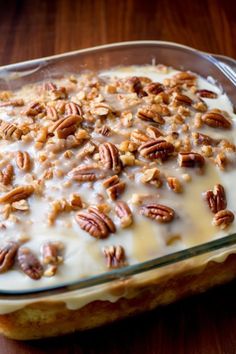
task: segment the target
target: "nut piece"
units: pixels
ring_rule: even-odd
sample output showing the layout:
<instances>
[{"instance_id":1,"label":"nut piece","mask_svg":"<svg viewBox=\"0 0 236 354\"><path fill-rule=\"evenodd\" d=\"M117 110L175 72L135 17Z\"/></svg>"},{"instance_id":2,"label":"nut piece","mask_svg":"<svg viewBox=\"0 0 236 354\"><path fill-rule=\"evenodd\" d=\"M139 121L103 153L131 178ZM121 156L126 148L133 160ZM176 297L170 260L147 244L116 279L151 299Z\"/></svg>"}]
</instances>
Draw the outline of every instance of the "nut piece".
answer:
<instances>
[{"instance_id":1,"label":"nut piece","mask_svg":"<svg viewBox=\"0 0 236 354\"><path fill-rule=\"evenodd\" d=\"M175 213L173 209L164 205L153 203L152 204L148 204L141 206L140 210L140 214L148 217L157 221L158 222L162 223L166 223L171 222L174 218Z\"/></svg>"},{"instance_id":2,"label":"nut piece","mask_svg":"<svg viewBox=\"0 0 236 354\"><path fill-rule=\"evenodd\" d=\"M115 173L119 173L121 170L122 165L121 162L119 155L119 151L115 145L109 142L105 143L104 143L99 146L99 153L101 162L105 169L110 169L114 171Z\"/></svg>"},{"instance_id":3,"label":"nut piece","mask_svg":"<svg viewBox=\"0 0 236 354\"><path fill-rule=\"evenodd\" d=\"M21 137L23 133L24 132L15 125L11 123L6 122L0 119L0 136L2 139L9 140L17 141L20 140Z\"/></svg>"},{"instance_id":4,"label":"nut piece","mask_svg":"<svg viewBox=\"0 0 236 354\"><path fill-rule=\"evenodd\" d=\"M199 96L203 98L216 99L218 97L217 93L214 92L209 90L203 89L202 90L198 90L197 89L196 94Z\"/></svg>"},{"instance_id":5,"label":"nut piece","mask_svg":"<svg viewBox=\"0 0 236 354\"><path fill-rule=\"evenodd\" d=\"M203 156L198 153L192 152L183 152L178 154L178 163L180 167L191 167L189 168L196 167L200 167L204 166L205 162L205 160Z\"/></svg>"},{"instance_id":6,"label":"nut piece","mask_svg":"<svg viewBox=\"0 0 236 354\"><path fill-rule=\"evenodd\" d=\"M8 164L5 168L0 174L1 178L1 182L6 186L11 184L12 182L14 172L13 167L11 164Z\"/></svg>"},{"instance_id":7,"label":"nut piece","mask_svg":"<svg viewBox=\"0 0 236 354\"><path fill-rule=\"evenodd\" d=\"M2 273L8 271L13 265L15 258L19 245L18 243L11 241L0 247L0 273Z\"/></svg>"},{"instance_id":8,"label":"nut piece","mask_svg":"<svg viewBox=\"0 0 236 354\"><path fill-rule=\"evenodd\" d=\"M170 143L165 140L151 140L146 143L142 144L139 149L141 156L142 156L149 159L156 159L160 158L162 160L166 160L174 151L174 145Z\"/></svg>"},{"instance_id":9,"label":"nut piece","mask_svg":"<svg viewBox=\"0 0 236 354\"><path fill-rule=\"evenodd\" d=\"M214 139L207 135L197 132L196 133L192 133L192 135L195 141L196 145L208 145L215 146L219 144L220 140L218 139Z\"/></svg>"},{"instance_id":10,"label":"nut piece","mask_svg":"<svg viewBox=\"0 0 236 354\"><path fill-rule=\"evenodd\" d=\"M62 262L62 257L59 256L60 249L61 251L62 247L63 246L58 243L46 242L48 243L43 244L42 249L43 263L45 264L49 264L56 265Z\"/></svg>"},{"instance_id":11,"label":"nut piece","mask_svg":"<svg viewBox=\"0 0 236 354\"><path fill-rule=\"evenodd\" d=\"M205 193L205 198L207 202L210 209L214 214L222 210L226 209L227 205L227 204L224 187L222 185L218 184L216 185L215 185L213 190L210 190Z\"/></svg>"},{"instance_id":12,"label":"nut piece","mask_svg":"<svg viewBox=\"0 0 236 354\"><path fill-rule=\"evenodd\" d=\"M17 258L20 267L23 272L33 280L37 280L41 278L43 274L43 268L40 262L36 256L34 255L30 249L21 247L18 251Z\"/></svg>"},{"instance_id":13,"label":"nut piece","mask_svg":"<svg viewBox=\"0 0 236 354\"><path fill-rule=\"evenodd\" d=\"M138 110L137 115L138 118L144 121L149 121L157 123L161 125L165 124L165 121L163 117L157 112L150 108L143 107Z\"/></svg>"},{"instance_id":14,"label":"nut piece","mask_svg":"<svg viewBox=\"0 0 236 354\"><path fill-rule=\"evenodd\" d=\"M83 204L82 203L81 197L77 194L72 194L70 197L69 202L70 207L71 205L72 210L76 210L82 208Z\"/></svg>"},{"instance_id":15,"label":"nut piece","mask_svg":"<svg viewBox=\"0 0 236 354\"><path fill-rule=\"evenodd\" d=\"M29 152L23 151L25 152L19 151L18 150L16 157L16 163L19 169L25 172L28 172L30 170L31 164L30 157L28 153Z\"/></svg>"},{"instance_id":16,"label":"nut piece","mask_svg":"<svg viewBox=\"0 0 236 354\"><path fill-rule=\"evenodd\" d=\"M34 187L31 185L27 185L23 186L20 186L16 187L1 197L0 198L0 203L7 203L11 204L12 203L23 199L27 199L34 191Z\"/></svg>"},{"instance_id":17,"label":"nut piece","mask_svg":"<svg viewBox=\"0 0 236 354\"><path fill-rule=\"evenodd\" d=\"M133 223L133 220L132 213L127 203L123 201L118 201L116 204L115 210L116 214L120 219L121 223L121 227L124 228L128 227L129 226Z\"/></svg>"},{"instance_id":18,"label":"nut piece","mask_svg":"<svg viewBox=\"0 0 236 354\"><path fill-rule=\"evenodd\" d=\"M176 193L181 193L182 191L182 186L179 180L175 177L168 177L167 180L168 185L170 189L174 191Z\"/></svg>"},{"instance_id":19,"label":"nut piece","mask_svg":"<svg viewBox=\"0 0 236 354\"><path fill-rule=\"evenodd\" d=\"M107 266L109 268L118 268L124 265L125 256L125 252L123 247L119 245L117 246L107 246L103 248L103 252L106 258Z\"/></svg>"},{"instance_id":20,"label":"nut piece","mask_svg":"<svg viewBox=\"0 0 236 354\"><path fill-rule=\"evenodd\" d=\"M78 182L92 182L105 177L105 174L97 164L91 164L89 165L79 165L81 166L75 168L68 173L68 176L72 178L74 180Z\"/></svg>"},{"instance_id":21,"label":"nut piece","mask_svg":"<svg viewBox=\"0 0 236 354\"><path fill-rule=\"evenodd\" d=\"M162 182L160 176L160 172L155 166L154 168L148 169L145 170L141 178L141 182L144 183L148 183L153 185L158 188L162 186Z\"/></svg>"},{"instance_id":22,"label":"nut piece","mask_svg":"<svg viewBox=\"0 0 236 354\"><path fill-rule=\"evenodd\" d=\"M228 227L234 220L234 215L231 211L227 210L219 210L214 216L213 221L213 225L218 226L222 229L224 229Z\"/></svg>"},{"instance_id":23,"label":"nut piece","mask_svg":"<svg viewBox=\"0 0 236 354\"><path fill-rule=\"evenodd\" d=\"M126 186L125 182L122 182L122 181L112 186L107 189L107 193L110 199L112 200L116 200L124 191Z\"/></svg>"},{"instance_id":24,"label":"nut piece","mask_svg":"<svg viewBox=\"0 0 236 354\"><path fill-rule=\"evenodd\" d=\"M232 124L231 122L220 113L213 110L210 111L202 115L202 121L207 125L214 128L219 128L230 129Z\"/></svg>"},{"instance_id":25,"label":"nut piece","mask_svg":"<svg viewBox=\"0 0 236 354\"><path fill-rule=\"evenodd\" d=\"M115 200L124 192L126 184L124 182L120 181L119 177L117 175L113 175L115 176L110 177L103 182L103 186L107 189L107 193L109 197L111 200Z\"/></svg>"},{"instance_id":26,"label":"nut piece","mask_svg":"<svg viewBox=\"0 0 236 354\"><path fill-rule=\"evenodd\" d=\"M126 82L129 90L130 92L134 92L136 93L138 97L142 98L143 96L147 96L147 93L143 91L143 89L141 81L139 77L133 76L135 77L128 78Z\"/></svg>"},{"instance_id":27,"label":"nut piece","mask_svg":"<svg viewBox=\"0 0 236 354\"><path fill-rule=\"evenodd\" d=\"M114 233L116 230L115 226L113 222L108 216L101 212L95 207L89 207L87 212L78 212L76 216L76 220L81 228L87 232L92 236L96 238L107 238L109 234L110 233Z\"/></svg>"},{"instance_id":28,"label":"nut piece","mask_svg":"<svg viewBox=\"0 0 236 354\"><path fill-rule=\"evenodd\" d=\"M55 122L51 128L49 128L49 133L53 133L60 139L64 139L68 137L69 135L73 135L76 132L78 124L79 123L81 122L81 117L78 115L69 115L71 116L64 117Z\"/></svg>"}]
</instances>

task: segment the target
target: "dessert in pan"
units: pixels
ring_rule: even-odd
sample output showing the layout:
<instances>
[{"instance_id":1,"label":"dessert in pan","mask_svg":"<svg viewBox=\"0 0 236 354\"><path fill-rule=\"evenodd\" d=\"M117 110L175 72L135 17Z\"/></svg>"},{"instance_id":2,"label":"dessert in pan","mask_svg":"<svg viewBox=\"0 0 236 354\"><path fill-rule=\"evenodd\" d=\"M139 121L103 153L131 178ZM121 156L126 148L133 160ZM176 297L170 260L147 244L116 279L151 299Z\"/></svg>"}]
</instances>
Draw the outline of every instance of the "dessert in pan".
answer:
<instances>
[{"instance_id":1,"label":"dessert in pan","mask_svg":"<svg viewBox=\"0 0 236 354\"><path fill-rule=\"evenodd\" d=\"M27 85L16 91L1 91L0 96L0 166L1 172L0 195L1 213L0 270L1 290L23 290L54 286L126 266L135 264L216 239L235 231L234 219L236 194L234 183L236 175L235 117L232 105L228 97L213 81L204 79L193 72L179 71L164 65L146 65L121 67L102 72L86 72L72 75L68 74L58 79ZM159 303L154 301L155 286L150 291L154 305L145 305L140 298L133 311L128 304L136 299L130 295L125 299L124 291L112 290L109 285L80 301L77 292L68 298L65 294L46 300L17 300L8 304L0 302L0 329L7 336L22 339L42 337L96 326L137 311L137 307L151 308ZM56 318L60 315L63 321L59 324ZM164 296L162 303L171 301ZM114 314L108 318L111 310Z\"/></svg>"}]
</instances>

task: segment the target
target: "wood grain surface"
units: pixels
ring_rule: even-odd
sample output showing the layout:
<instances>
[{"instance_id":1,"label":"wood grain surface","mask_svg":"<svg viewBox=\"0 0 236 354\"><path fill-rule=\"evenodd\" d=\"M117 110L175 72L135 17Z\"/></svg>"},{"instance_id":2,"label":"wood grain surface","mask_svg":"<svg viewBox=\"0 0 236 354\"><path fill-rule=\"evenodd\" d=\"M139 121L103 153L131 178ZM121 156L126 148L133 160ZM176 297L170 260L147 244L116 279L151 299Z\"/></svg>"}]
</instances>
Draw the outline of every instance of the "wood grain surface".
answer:
<instances>
[{"instance_id":1,"label":"wood grain surface","mask_svg":"<svg viewBox=\"0 0 236 354\"><path fill-rule=\"evenodd\" d=\"M218 0L199 1L169 0L125 0L96 1L88 0L81 1L71 0L40 0L14 1L0 1L0 61L1 65L112 42L143 39L154 39L173 41L214 53L218 53L236 58L236 1ZM16 342L0 337L0 354L39 354L43 353L72 354L78 353L119 354L155 354L232 354L236 353L236 282L209 292L138 317L120 322L111 326L87 332L49 340L33 342Z\"/></svg>"}]
</instances>

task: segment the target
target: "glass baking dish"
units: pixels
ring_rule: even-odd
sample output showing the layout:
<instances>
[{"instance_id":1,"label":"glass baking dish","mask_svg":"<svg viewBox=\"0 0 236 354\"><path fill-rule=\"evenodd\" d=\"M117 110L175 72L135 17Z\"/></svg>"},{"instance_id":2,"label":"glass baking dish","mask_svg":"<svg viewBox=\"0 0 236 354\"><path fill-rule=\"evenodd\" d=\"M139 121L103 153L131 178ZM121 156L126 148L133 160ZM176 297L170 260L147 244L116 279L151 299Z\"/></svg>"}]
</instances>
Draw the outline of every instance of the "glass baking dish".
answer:
<instances>
[{"instance_id":1,"label":"glass baking dish","mask_svg":"<svg viewBox=\"0 0 236 354\"><path fill-rule=\"evenodd\" d=\"M96 299L95 294L112 289L112 297L100 296L105 301L115 302L122 298L131 299L130 310L115 316L109 320L98 321L99 325L121 317L152 308L160 304L165 304L192 293L202 291L213 285L220 284L236 277L236 263L234 253L236 253L236 233L215 240L160 257L76 281L72 283L66 283L46 288L19 290L20 291L2 290L0 285L0 307L7 309L10 305L15 309L10 312L14 318L15 311L20 311L22 302L25 306L45 302L50 303L59 301L66 302L68 311L77 309L75 302L82 298L81 303L88 304L85 298ZM91 48L40 59L0 67L0 90L14 90L26 84L47 79L59 78L64 73L76 73L87 70L104 70L122 65L164 64L180 70L190 70L206 78L213 77L217 83L229 97L234 107L236 106L236 63L233 59L221 56L214 56L188 47L173 43L158 41L137 41L131 42L118 43ZM150 297L144 292L151 287L151 292L158 286L162 288L160 283L165 278L163 290L166 295L164 300L159 295L159 302L154 295ZM148 300L145 303L133 306L132 300L140 293L145 293ZM213 279L207 269L205 274L206 265L210 263L210 269L213 263L217 264L215 271L223 276ZM191 287L192 280L200 272L204 273L204 281ZM3 333L11 337L22 339L27 339L26 335L15 334L2 330ZM28 338L42 337L59 334L57 331L47 334L39 332L39 336L32 335ZM5 316L5 312L0 310L0 329L1 327L1 316ZM183 290L183 283L189 282L189 287ZM72 330L67 330L60 329L60 333L66 333ZM74 325L73 330L81 329L81 326ZM97 325L85 325L82 329ZM219 266L225 267L225 271L219 269ZM173 291L177 283L177 291Z\"/></svg>"}]
</instances>

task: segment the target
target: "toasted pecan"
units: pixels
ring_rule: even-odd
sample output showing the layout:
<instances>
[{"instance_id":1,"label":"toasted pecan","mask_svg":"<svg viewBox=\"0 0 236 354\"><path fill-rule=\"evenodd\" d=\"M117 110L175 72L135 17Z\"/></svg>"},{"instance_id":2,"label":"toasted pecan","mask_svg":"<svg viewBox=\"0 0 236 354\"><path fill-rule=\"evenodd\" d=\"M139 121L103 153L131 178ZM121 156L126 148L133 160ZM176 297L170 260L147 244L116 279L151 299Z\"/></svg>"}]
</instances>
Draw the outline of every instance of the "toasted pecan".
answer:
<instances>
[{"instance_id":1,"label":"toasted pecan","mask_svg":"<svg viewBox=\"0 0 236 354\"><path fill-rule=\"evenodd\" d=\"M155 220L158 222L162 223L166 223L170 222L174 219L175 213L173 209L167 206L155 203L149 203L151 204L146 204L141 206L140 210L140 214Z\"/></svg>"},{"instance_id":2,"label":"toasted pecan","mask_svg":"<svg viewBox=\"0 0 236 354\"><path fill-rule=\"evenodd\" d=\"M213 225L220 227L222 229L224 229L228 227L234 220L234 213L229 210L224 209L217 212L214 216L213 221Z\"/></svg>"},{"instance_id":3,"label":"toasted pecan","mask_svg":"<svg viewBox=\"0 0 236 354\"><path fill-rule=\"evenodd\" d=\"M3 244L0 248L0 273L6 272L8 270L13 266L15 258L19 245L18 243L13 241L8 241L4 246Z\"/></svg>"},{"instance_id":4,"label":"toasted pecan","mask_svg":"<svg viewBox=\"0 0 236 354\"><path fill-rule=\"evenodd\" d=\"M16 157L16 163L19 169L25 172L28 172L30 170L31 164L30 156L28 152L24 151L25 152L19 151L18 150Z\"/></svg>"},{"instance_id":5,"label":"toasted pecan","mask_svg":"<svg viewBox=\"0 0 236 354\"><path fill-rule=\"evenodd\" d=\"M165 140L161 140L155 139L157 140L151 140L146 143L142 144L139 149L140 154L144 157L150 159L156 159L160 158L162 160L166 160L174 151L174 145L170 143Z\"/></svg>"},{"instance_id":6,"label":"toasted pecan","mask_svg":"<svg viewBox=\"0 0 236 354\"><path fill-rule=\"evenodd\" d=\"M222 210L226 209L227 205L226 197L224 187L220 184L216 184L213 190L210 190L205 193L205 198L207 202L210 209L214 214Z\"/></svg>"},{"instance_id":7,"label":"toasted pecan","mask_svg":"<svg viewBox=\"0 0 236 354\"><path fill-rule=\"evenodd\" d=\"M121 161L119 155L119 151L115 145L109 142L105 143L104 143L99 146L99 152L100 158L102 165L105 169L109 169L114 171L115 173L119 173L121 170L122 166Z\"/></svg>"},{"instance_id":8,"label":"toasted pecan","mask_svg":"<svg viewBox=\"0 0 236 354\"><path fill-rule=\"evenodd\" d=\"M23 199L27 199L34 191L34 187L31 185L26 185L24 186L20 186L16 187L2 196L0 198L0 203L7 203L11 204L12 203Z\"/></svg>"},{"instance_id":9,"label":"toasted pecan","mask_svg":"<svg viewBox=\"0 0 236 354\"><path fill-rule=\"evenodd\" d=\"M37 280L41 278L43 274L43 268L39 260L38 259L29 248L24 247L20 247L17 254L17 259L20 267L23 272L33 280Z\"/></svg>"},{"instance_id":10,"label":"toasted pecan","mask_svg":"<svg viewBox=\"0 0 236 354\"><path fill-rule=\"evenodd\" d=\"M82 211L77 213L76 216L76 220L82 229L87 232L92 236L96 238L106 238L108 237L110 233L114 233L116 230L115 226L112 220L106 215L98 210L97 208L93 207L89 207L87 212Z\"/></svg>"},{"instance_id":11,"label":"toasted pecan","mask_svg":"<svg viewBox=\"0 0 236 354\"><path fill-rule=\"evenodd\" d=\"M124 228L128 227L129 226L133 223L133 220L132 213L127 203L123 201L117 201L116 204L115 210L116 214L119 218L121 222L121 227Z\"/></svg>"},{"instance_id":12,"label":"toasted pecan","mask_svg":"<svg viewBox=\"0 0 236 354\"><path fill-rule=\"evenodd\" d=\"M107 265L108 268L116 268L120 267L124 265L125 257L125 253L124 248L120 245L116 246L107 246L103 248L103 252L105 257L106 257Z\"/></svg>"}]
</instances>

